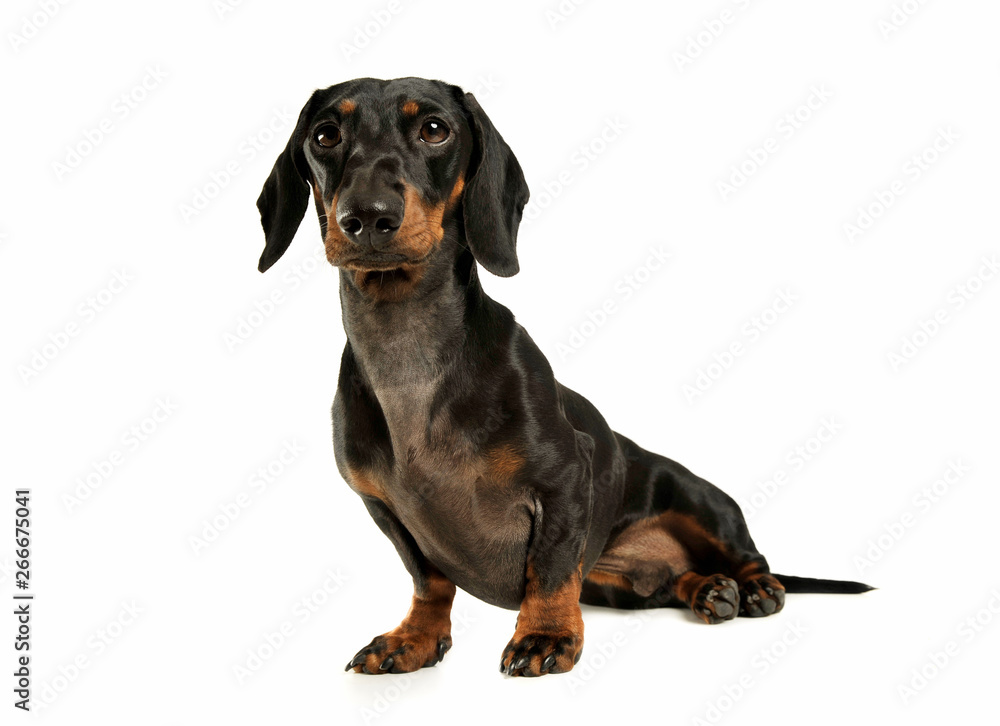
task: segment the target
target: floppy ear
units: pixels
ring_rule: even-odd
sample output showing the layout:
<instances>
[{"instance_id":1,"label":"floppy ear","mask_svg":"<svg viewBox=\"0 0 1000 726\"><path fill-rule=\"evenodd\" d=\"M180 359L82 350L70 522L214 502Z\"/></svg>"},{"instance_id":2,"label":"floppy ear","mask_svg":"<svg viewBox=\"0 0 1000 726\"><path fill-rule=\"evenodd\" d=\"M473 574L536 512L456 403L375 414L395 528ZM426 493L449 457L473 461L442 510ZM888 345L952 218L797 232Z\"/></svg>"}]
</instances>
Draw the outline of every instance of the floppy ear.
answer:
<instances>
[{"instance_id":1,"label":"floppy ear","mask_svg":"<svg viewBox=\"0 0 1000 726\"><path fill-rule=\"evenodd\" d=\"M504 141L471 93L465 93L464 103L471 118L475 147L470 165L472 172L466 183L463 196L464 222L467 241L475 259L489 272L502 277L509 277L520 271L516 253L516 239L523 209L529 198L529 191L520 166L512 151Z\"/></svg>"},{"instance_id":2,"label":"floppy ear","mask_svg":"<svg viewBox=\"0 0 1000 726\"><path fill-rule=\"evenodd\" d=\"M265 237L265 247L258 265L259 272L265 272L279 259L289 246L307 209L309 194L309 173L302 147L302 140L312 112L312 107L320 92L316 91L300 112L297 123L285 148L278 157L257 201Z\"/></svg>"}]
</instances>

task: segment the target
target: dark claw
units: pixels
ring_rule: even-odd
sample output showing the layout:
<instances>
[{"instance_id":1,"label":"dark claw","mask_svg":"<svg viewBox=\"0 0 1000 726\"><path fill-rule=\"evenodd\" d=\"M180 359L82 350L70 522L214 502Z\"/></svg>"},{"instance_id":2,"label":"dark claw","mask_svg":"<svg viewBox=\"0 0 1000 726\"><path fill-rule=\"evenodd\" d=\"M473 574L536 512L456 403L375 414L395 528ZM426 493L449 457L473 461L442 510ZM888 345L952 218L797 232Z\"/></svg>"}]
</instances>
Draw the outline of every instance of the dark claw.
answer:
<instances>
[{"instance_id":1,"label":"dark claw","mask_svg":"<svg viewBox=\"0 0 1000 726\"><path fill-rule=\"evenodd\" d=\"M384 671L388 670L393 667L394 661L394 657L390 656L383 661L379 667L379 670Z\"/></svg>"},{"instance_id":2,"label":"dark claw","mask_svg":"<svg viewBox=\"0 0 1000 726\"><path fill-rule=\"evenodd\" d=\"M513 666L514 670L524 667L529 661L529 656L524 656L516 661Z\"/></svg>"},{"instance_id":3,"label":"dark claw","mask_svg":"<svg viewBox=\"0 0 1000 726\"><path fill-rule=\"evenodd\" d=\"M577 653L574 659L574 665L576 665L580 660L582 656L582 647L581 650L577 652Z\"/></svg>"},{"instance_id":4,"label":"dark claw","mask_svg":"<svg viewBox=\"0 0 1000 726\"><path fill-rule=\"evenodd\" d=\"M555 654L551 654L542 661L541 667L541 671L546 672L555 664L556 660Z\"/></svg>"},{"instance_id":5,"label":"dark claw","mask_svg":"<svg viewBox=\"0 0 1000 726\"><path fill-rule=\"evenodd\" d=\"M499 667L499 671L502 673L504 673L506 669L504 665L503 661L501 661Z\"/></svg>"},{"instance_id":6,"label":"dark claw","mask_svg":"<svg viewBox=\"0 0 1000 726\"><path fill-rule=\"evenodd\" d=\"M443 659L444 655L450 648L449 644L443 640L438 643L438 660Z\"/></svg>"},{"instance_id":7,"label":"dark claw","mask_svg":"<svg viewBox=\"0 0 1000 726\"><path fill-rule=\"evenodd\" d=\"M360 652L350 661L345 670L349 670L360 664L364 662L366 658L366 653Z\"/></svg>"}]
</instances>

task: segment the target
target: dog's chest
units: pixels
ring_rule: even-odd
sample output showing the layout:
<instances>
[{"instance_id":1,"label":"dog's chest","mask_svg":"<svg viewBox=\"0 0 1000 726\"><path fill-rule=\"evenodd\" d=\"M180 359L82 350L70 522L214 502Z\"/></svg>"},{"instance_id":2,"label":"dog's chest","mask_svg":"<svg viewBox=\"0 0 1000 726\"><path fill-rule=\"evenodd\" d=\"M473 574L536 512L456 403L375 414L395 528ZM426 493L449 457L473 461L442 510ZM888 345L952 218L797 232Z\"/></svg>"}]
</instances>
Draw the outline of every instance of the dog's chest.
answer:
<instances>
[{"instance_id":1,"label":"dog's chest","mask_svg":"<svg viewBox=\"0 0 1000 726\"><path fill-rule=\"evenodd\" d=\"M528 491L512 470L517 463L515 455L504 450L497 451L475 445L475 432L464 431L446 418L446 414L430 415L422 396L417 394L400 406L400 411L386 411L395 462L392 472L386 472L384 484L386 501L419 542L423 540L429 548L442 550L457 546L474 549L525 541L530 533L530 521L533 503Z\"/></svg>"},{"instance_id":2,"label":"dog's chest","mask_svg":"<svg viewBox=\"0 0 1000 726\"><path fill-rule=\"evenodd\" d=\"M454 583L475 596L503 607L516 607L523 594L525 569L534 513L534 502L528 490L517 483L494 476L489 462L481 459L467 459L435 450L417 454L389 478L386 502L413 537L422 553Z\"/></svg>"},{"instance_id":3,"label":"dog's chest","mask_svg":"<svg viewBox=\"0 0 1000 726\"><path fill-rule=\"evenodd\" d=\"M378 397L390 434L394 458L392 470L379 473L377 484L381 497L415 539L422 552L456 582L463 582L466 589L475 588L483 577L504 580L503 589L518 588L530 537L534 505L530 491L516 474L524 462L512 450L483 443L477 428L460 425L445 412L434 410L439 380L418 381L396 390L380 389Z\"/></svg>"},{"instance_id":4,"label":"dog's chest","mask_svg":"<svg viewBox=\"0 0 1000 726\"><path fill-rule=\"evenodd\" d=\"M374 397L371 415L383 419L392 454L381 467L371 471L352 471L348 463L348 480L358 492L380 498L413 537L421 552L456 584L479 598L507 607L516 607L523 593L526 555L532 530L534 499L521 475L525 460L513 449L495 444L490 439L498 427L498 407L484 404L482 420L456 419L448 402L453 389L448 380L449 345L438 343L412 322L401 329L387 324L383 334L352 343L364 363L365 387ZM460 345L460 337L451 337L449 346Z\"/></svg>"}]
</instances>

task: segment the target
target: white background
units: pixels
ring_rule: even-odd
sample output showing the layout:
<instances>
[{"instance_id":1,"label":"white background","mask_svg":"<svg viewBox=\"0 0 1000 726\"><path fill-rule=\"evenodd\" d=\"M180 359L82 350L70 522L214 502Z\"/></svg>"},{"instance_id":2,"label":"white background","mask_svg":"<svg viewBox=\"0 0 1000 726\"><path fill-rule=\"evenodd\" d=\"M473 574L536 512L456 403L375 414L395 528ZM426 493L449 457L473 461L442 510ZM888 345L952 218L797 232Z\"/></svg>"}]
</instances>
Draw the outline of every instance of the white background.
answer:
<instances>
[{"instance_id":1,"label":"white background","mask_svg":"<svg viewBox=\"0 0 1000 726\"><path fill-rule=\"evenodd\" d=\"M45 723L400 723L462 716L486 721L712 723L935 723L968 717L992 700L1000 605L996 557L1000 279L980 261L997 255L999 8L988 2L864 2L570 2L484 4L407 0L348 3L247 1L227 10L211 0L152 4L109 1L60 5L14 0L3 9L0 260L3 330L3 442L6 473L0 597L13 593L13 489L32 488L33 675L38 714ZM439 77L474 91L524 167L534 200L519 236L521 275L505 281L483 274L488 293L514 310L566 384L589 396L616 429L694 469L755 509L750 530L776 572L866 580L881 589L862 596L791 595L780 616L707 627L679 609L636 615L587 607L585 656L573 674L512 681L496 671L516 616L458 594L454 648L440 666L407 676L366 677L342 672L356 650L400 621L412 588L395 552L335 470L329 417L343 337L334 271L326 266L311 209L288 253L266 276L255 271L263 242L255 199L309 92L353 77ZM2 651L5 724L11 720L14 618L6 615ZM844 230L871 204L880 217L858 236ZM750 176L723 199L718 185L745 163ZM652 248L663 248L670 263L643 271ZM616 310L596 326L588 315L610 299ZM779 290L795 299L786 310L767 312ZM196 553L214 520L227 527ZM610 122L625 127L610 141L599 140ZM755 317L771 321L762 335L749 335ZM916 356L892 363L916 337ZM704 371L701 396L684 395ZM257 470L282 470L262 487ZM244 503L228 526L223 510ZM787 114L803 119L790 135Z\"/></svg>"}]
</instances>

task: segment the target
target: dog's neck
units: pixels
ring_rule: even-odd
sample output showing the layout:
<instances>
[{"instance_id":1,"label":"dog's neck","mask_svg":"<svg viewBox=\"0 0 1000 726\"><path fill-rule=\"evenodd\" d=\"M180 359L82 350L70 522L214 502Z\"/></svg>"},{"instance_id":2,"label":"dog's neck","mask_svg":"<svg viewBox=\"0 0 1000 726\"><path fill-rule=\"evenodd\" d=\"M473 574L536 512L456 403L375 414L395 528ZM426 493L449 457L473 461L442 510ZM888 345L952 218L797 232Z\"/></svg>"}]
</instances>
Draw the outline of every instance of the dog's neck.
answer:
<instances>
[{"instance_id":1,"label":"dog's neck","mask_svg":"<svg viewBox=\"0 0 1000 726\"><path fill-rule=\"evenodd\" d=\"M381 302L373 299L351 282L352 272L342 270L340 274L340 295L344 327L352 353L367 382L382 400L383 395L424 389L440 379L463 353L470 323L467 316L475 306L469 304L470 298L480 298L482 293L471 257L463 261L442 254L434 260L411 295L399 302Z\"/></svg>"},{"instance_id":2,"label":"dog's neck","mask_svg":"<svg viewBox=\"0 0 1000 726\"><path fill-rule=\"evenodd\" d=\"M482 294L475 271L463 276L447 266L456 267L450 259L435 260L437 269L429 270L412 296L403 301L388 303L374 301L351 282L350 272L341 271L340 292L344 324L350 350L363 384L371 389L384 415L394 447L398 454L422 448L425 441L423 437L434 429L434 404L439 392L454 371L466 368L462 363L472 322L469 318L477 306L469 302Z\"/></svg>"}]
</instances>

